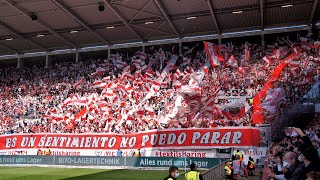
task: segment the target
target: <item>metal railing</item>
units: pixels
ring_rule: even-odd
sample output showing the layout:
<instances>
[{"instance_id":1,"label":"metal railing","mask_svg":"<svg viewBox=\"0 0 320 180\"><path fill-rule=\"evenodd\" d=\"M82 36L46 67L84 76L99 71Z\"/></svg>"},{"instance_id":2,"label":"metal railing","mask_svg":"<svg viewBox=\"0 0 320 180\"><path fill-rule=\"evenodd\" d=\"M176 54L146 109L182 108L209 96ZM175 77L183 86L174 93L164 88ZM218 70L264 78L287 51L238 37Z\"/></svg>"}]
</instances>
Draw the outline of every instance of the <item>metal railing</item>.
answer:
<instances>
[{"instance_id":1,"label":"metal railing","mask_svg":"<svg viewBox=\"0 0 320 180\"><path fill-rule=\"evenodd\" d=\"M224 171L225 162L227 161L224 161L208 170L202 173L203 179L206 180L219 180L224 179L225 173L225 169Z\"/></svg>"}]
</instances>

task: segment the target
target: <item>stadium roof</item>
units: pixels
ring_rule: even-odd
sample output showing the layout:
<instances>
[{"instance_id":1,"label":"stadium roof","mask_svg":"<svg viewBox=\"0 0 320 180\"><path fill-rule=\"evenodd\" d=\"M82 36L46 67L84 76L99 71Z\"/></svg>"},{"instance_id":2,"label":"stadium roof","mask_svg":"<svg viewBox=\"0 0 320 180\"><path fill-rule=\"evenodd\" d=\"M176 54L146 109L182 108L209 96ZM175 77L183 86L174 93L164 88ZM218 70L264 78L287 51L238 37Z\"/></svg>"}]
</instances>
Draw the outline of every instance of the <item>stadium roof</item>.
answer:
<instances>
[{"instance_id":1,"label":"stadium roof","mask_svg":"<svg viewBox=\"0 0 320 180\"><path fill-rule=\"evenodd\" d=\"M310 25L316 23L320 18L320 3L316 0L1 0L0 5L0 55L17 54L24 54L28 52L50 52L61 49L67 49L71 52L77 50L85 51L85 48L96 46L107 48L125 47L125 45L134 45L139 46L153 42L176 42L190 38L189 41L196 40L201 36L205 39L227 37L238 33L242 35L265 33L270 29L270 33L288 31L289 27L293 30L301 30L310 29Z\"/></svg>"}]
</instances>

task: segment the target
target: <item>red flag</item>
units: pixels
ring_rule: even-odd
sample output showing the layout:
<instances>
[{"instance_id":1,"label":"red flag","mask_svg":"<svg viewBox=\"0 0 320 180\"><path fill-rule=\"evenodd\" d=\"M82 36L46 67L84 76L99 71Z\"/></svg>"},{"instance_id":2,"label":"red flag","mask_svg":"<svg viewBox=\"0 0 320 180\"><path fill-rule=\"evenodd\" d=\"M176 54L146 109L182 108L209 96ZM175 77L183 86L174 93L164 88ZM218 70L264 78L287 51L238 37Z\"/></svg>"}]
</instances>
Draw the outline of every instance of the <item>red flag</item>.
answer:
<instances>
[{"instance_id":1,"label":"red flag","mask_svg":"<svg viewBox=\"0 0 320 180\"><path fill-rule=\"evenodd\" d=\"M82 86L82 85L85 81L86 80L83 76L78 82L74 84L74 88L77 89Z\"/></svg>"},{"instance_id":2,"label":"red flag","mask_svg":"<svg viewBox=\"0 0 320 180\"><path fill-rule=\"evenodd\" d=\"M246 45L245 48L245 56L244 60L247 61L250 59L250 51L248 45Z\"/></svg>"},{"instance_id":3,"label":"red flag","mask_svg":"<svg viewBox=\"0 0 320 180\"><path fill-rule=\"evenodd\" d=\"M75 115L75 119L77 119L83 116L87 113L88 109L86 107L84 108Z\"/></svg>"}]
</instances>

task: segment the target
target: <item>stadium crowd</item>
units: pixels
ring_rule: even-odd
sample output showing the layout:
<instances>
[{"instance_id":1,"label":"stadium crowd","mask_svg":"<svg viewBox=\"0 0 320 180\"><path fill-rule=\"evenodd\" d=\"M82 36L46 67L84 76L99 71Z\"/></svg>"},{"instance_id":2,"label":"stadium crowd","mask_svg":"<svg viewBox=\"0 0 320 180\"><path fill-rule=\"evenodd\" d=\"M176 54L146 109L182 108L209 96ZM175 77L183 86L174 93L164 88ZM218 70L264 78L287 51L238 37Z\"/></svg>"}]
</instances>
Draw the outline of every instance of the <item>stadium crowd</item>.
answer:
<instances>
[{"instance_id":1,"label":"stadium crowd","mask_svg":"<svg viewBox=\"0 0 320 180\"><path fill-rule=\"evenodd\" d=\"M285 179L294 179L298 180L303 179L315 180L320 179L320 129L319 124L317 126L313 126L303 131L299 128L287 128L285 131L287 137L279 141L272 144L267 152L267 157L265 161L264 178L262 179L274 179L278 180Z\"/></svg>"},{"instance_id":2,"label":"stadium crowd","mask_svg":"<svg viewBox=\"0 0 320 180\"><path fill-rule=\"evenodd\" d=\"M262 101L263 113L267 121L271 121L278 114L294 103L306 93L314 82L319 80L320 70L318 64L320 60L319 42L308 38L301 38L300 42L293 43L288 39L284 38L276 43L265 48L247 43L241 46L235 46L231 43L224 45L215 45L213 49L217 63L210 63L207 52L194 47L179 55L172 52L151 49L149 53L137 52L133 57L127 57L115 54L109 59L88 60L77 63L60 62L48 67L32 66L19 70L8 67L0 67L0 134L24 133L28 132L39 133L43 132L60 133L112 132L126 134L155 129L200 127L205 128L221 126L249 126L254 125L251 119L253 112L252 108L254 95L260 91L278 65L292 53L296 54L282 72L278 79L272 79L273 91L268 91L266 99Z\"/></svg>"}]
</instances>

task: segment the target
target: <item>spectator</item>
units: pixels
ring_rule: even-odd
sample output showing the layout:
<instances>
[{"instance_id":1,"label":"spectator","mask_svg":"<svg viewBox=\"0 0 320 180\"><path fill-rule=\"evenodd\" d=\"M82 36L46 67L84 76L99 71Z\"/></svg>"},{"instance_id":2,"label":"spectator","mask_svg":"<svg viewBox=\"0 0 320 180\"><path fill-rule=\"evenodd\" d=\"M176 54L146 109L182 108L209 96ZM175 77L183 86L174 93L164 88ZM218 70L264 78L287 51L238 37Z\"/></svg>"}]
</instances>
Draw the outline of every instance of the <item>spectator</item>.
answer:
<instances>
[{"instance_id":1,"label":"spectator","mask_svg":"<svg viewBox=\"0 0 320 180\"><path fill-rule=\"evenodd\" d=\"M122 152L119 148L116 152L116 156L118 157L122 157Z\"/></svg>"},{"instance_id":2,"label":"spectator","mask_svg":"<svg viewBox=\"0 0 320 180\"><path fill-rule=\"evenodd\" d=\"M282 163L283 165L282 158L282 153L277 153L275 156L276 160L273 167L273 173L274 171L275 175L278 175L282 174L282 170L283 166Z\"/></svg>"},{"instance_id":3,"label":"spectator","mask_svg":"<svg viewBox=\"0 0 320 180\"><path fill-rule=\"evenodd\" d=\"M232 168L231 161L229 160L225 162L225 168L224 166L226 177L227 180L232 180L233 179L232 174Z\"/></svg>"},{"instance_id":4,"label":"spectator","mask_svg":"<svg viewBox=\"0 0 320 180\"><path fill-rule=\"evenodd\" d=\"M302 179L303 175L303 165L298 162L297 161L297 157L295 153L291 152L288 152L284 155L283 160L283 166L282 170L283 174L280 175L270 174L269 177L278 180L286 179L289 180L297 180Z\"/></svg>"},{"instance_id":5,"label":"spectator","mask_svg":"<svg viewBox=\"0 0 320 180\"><path fill-rule=\"evenodd\" d=\"M319 158L317 152L314 148L308 147L310 148L305 149L302 153L298 158L299 161L304 163L304 173L316 172L320 172L320 163Z\"/></svg>"},{"instance_id":6,"label":"spectator","mask_svg":"<svg viewBox=\"0 0 320 180\"><path fill-rule=\"evenodd\" d=\"M52 155L51 154L51 152L48 146L45 151L45 155L48 156Z\"/></svg>"},{"instance_id":7,"label":"spectator","mask_svg":"<svg viewBox=\"0 0 320 180\"><path fill-rule=\"evenodd\" d=\"M38 149L37 154L39 156L43 155L42 154L42 153L41 149Z\"/></svg>"},{"instance_id":8,"label":"spectator","mask_svg":"<svg viewBox=\"0 0 320 180\"><path fill-rule=\"evenodd\" d=\"M136 149L138 150L135 150L132 156L141 157L141 154L140 149Z\"/></svg>"},{"instance_id":9,"label":"spectator","mask_svg":"<svg viewBox=\"0 0 320 180\"><path fill-rule=\"evenodd\" d=\"M320 172L310 172L312 173L308 173L307 176L307 180L319 180L320 178Z\"/></svg>"},{"instance_id":10,"label":"spectator","mask_svg":"<svg viewBox=\"0 0 320 180\"><path fill-rule=\"evenodd\" d=\"M249 176L253 176L255 168L255 163L253 158L249 157L248 163L247 166Z\"/></svg>"},{"instance_id":11,"label":"spectator","mask_svg":"<svg viewBox=\"0 0 320 180\"><path fill-rule=\"evenodd\" d=\"M246 179L248 177L248 173L244 163L240 158L239 154L236 154L235 157L235 159L232 164L233 166L233 179L238 180L242 179Z\"/></svg>"}]
</instances>

